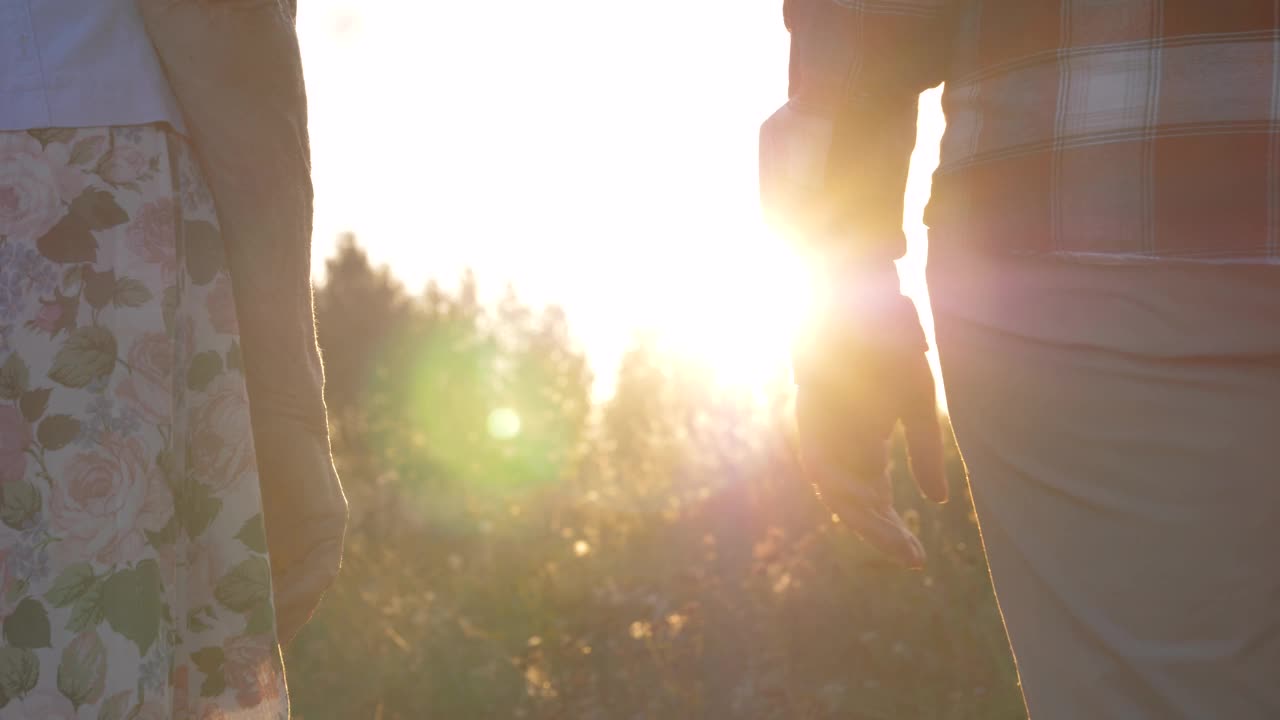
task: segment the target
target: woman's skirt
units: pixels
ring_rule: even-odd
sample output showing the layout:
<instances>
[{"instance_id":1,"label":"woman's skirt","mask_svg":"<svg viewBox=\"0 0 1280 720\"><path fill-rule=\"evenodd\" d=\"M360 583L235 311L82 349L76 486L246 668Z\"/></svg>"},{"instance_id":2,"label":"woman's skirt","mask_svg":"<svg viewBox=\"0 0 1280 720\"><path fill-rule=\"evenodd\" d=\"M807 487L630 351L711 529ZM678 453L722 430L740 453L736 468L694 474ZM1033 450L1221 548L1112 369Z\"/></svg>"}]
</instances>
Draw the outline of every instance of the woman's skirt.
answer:
<instances>
[{"instance_id":1,"label":"woman's skirt","mask_svg":"<svg viewBox=\"0 0 1280 720\"><path fill-rule=\"evenodd\" d=\"M289 715L283 668L276 638L271 584L247 396L237 337L237 315L212 199L185 141L162 126L0 132L0 624L0 718L39 718L275 720Z\"/></svg>"}]
</instances>

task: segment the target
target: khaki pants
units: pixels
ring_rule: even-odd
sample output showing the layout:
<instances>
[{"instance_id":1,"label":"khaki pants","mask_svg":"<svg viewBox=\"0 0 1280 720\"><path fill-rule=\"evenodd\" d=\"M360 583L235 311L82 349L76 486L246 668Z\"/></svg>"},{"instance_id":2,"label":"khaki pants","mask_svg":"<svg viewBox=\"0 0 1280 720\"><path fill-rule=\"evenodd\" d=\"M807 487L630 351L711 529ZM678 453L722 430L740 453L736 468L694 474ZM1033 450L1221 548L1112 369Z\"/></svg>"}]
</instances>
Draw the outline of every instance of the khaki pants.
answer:
<instances>
[{"instance_id":1,"label":"khaki pants","mask_svg":"<svg viewBox=\"0 0 1280 720\"><path fill-rule=\"evenodd\" d=\"M1213 718L1252 720L1280 718L1280 266L1182 264L1094 265L1044 259L935 258L929 270L937 339L953 424L967 467L995 587L1015 656L1032 720Z\"/></svg>"}]
</instances>

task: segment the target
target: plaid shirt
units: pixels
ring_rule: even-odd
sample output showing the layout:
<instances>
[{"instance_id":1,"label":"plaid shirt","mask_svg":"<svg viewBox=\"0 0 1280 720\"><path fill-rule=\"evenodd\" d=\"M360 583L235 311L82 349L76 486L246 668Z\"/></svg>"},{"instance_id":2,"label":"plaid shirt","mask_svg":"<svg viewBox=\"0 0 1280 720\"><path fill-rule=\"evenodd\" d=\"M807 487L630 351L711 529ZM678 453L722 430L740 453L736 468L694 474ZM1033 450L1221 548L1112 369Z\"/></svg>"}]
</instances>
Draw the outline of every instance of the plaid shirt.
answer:
<instances>
[{"instance_id":1,"label":"plaid shirt","mask_svg":"<svg viewBox=\"0 0 1280 720\"><path fill-rule=\"evenodd\" d=\"M840 191L865 240L879 253L900 254L902 195L914 134L916 99L922 90L946 82L943 101L948 123L926 219L935 246L952 244L1014 253L1087 253L1191 258L1280 259L1280 0L786 0L784 11L792 35L791 104L832 112L841 119L829 162L843 167Z\"/></svg>"}]
</instances>

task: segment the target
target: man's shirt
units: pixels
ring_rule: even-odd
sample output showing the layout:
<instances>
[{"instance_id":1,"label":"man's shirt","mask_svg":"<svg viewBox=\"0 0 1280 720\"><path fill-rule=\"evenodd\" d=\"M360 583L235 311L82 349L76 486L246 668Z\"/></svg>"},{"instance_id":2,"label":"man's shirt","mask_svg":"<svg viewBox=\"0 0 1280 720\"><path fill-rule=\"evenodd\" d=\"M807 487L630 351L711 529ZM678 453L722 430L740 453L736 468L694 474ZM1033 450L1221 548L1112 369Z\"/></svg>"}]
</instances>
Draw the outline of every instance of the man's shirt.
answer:
<instances>
[{"instance_id":1,"label":"man's shirt","mask_svg":"<svg viewBox=\"0 0 1280 720\"><path fill-rule=\"evenodd\" d=\"M850 242L866 244L873 254L900 255L902 196L914 135L918 93L943 82L947 127L926 219L933 243L1021 254L1060 253L1265 261L1280 258L1280 2L1271 0L786 0L785 15L792 34L791 99L793 106L834 115L839 130L830 157L853 232Z\"/></svg>"}]
</instances>

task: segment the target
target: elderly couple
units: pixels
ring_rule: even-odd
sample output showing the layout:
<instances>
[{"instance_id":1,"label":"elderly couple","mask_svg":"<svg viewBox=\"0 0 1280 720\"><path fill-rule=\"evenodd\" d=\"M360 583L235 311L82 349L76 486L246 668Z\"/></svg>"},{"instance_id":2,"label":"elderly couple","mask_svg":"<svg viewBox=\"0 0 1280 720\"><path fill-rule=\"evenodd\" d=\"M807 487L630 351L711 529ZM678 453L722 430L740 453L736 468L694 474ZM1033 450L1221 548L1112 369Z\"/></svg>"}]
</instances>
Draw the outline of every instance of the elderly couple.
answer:
<instances>
[{"instance_id":1,"label":"elderly couple","mask_svg":"<svg viewBox=\"0 0 1280 720\"><path fill-rule=\"evenodd\" d=\"M1029 711L1033 718L1280 718L1280 211L1280 5L1270 0L882 0L785 0L784 20L792 35L790 101L761 127L761 189L764 208L814 263L819 302L795 357L798 425L805 468L826 501L864 539L909 567L930 562L890 503L885 443L901 422L921 491L939 502L947 497L935 395L915 307L900 294L892 261L903 253L902 198L920 91L944 83L948 125L927 219L931 229L930 286L950 409ZM330 455L310 288L311 192L305 92L294 22L296 3L283 0L0 0L0 555L6 647L0 655L0 718L287 718L289 709L280 649L307 620L339 569L347 507Z\"/></svg>"}]
</instances>

